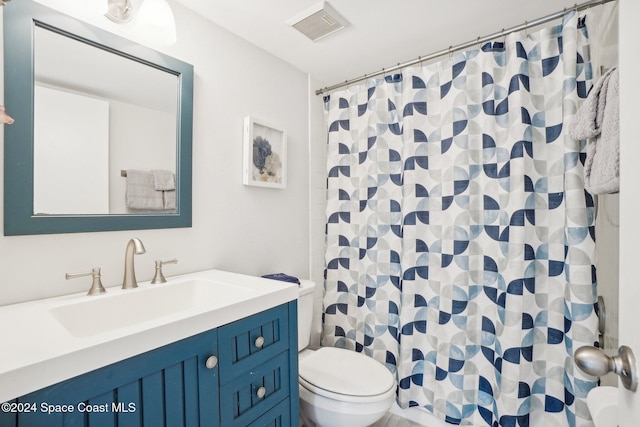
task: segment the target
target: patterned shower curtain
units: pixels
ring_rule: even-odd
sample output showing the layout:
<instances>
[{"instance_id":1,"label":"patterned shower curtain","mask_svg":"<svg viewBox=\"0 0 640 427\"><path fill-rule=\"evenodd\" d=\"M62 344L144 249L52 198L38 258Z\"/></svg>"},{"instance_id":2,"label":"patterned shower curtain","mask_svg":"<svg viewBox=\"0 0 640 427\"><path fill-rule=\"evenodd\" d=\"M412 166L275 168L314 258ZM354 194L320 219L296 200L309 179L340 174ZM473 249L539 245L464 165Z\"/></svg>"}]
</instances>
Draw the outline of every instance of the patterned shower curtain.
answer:
<instances>
[{"instance_id":1,"label":"patterned shower curtain","mask_svg":"<svg viewBox=\"0 0 640 427\"><path fill-rule=\"evenodd\" d=\"M562 24L533 33L511 34L502 42L488 43L480 49L452 55L441 62L417 67L332 94L326 103L328 122L328 212L323 344L361 351L385 364L398 377L398 403L403 407L420 405L451 424L479 426L592 426L584 400L595 379L582 375L571 359L576 348L596 342L595 288L593 200L583 187L584 142L569 140L563 127L591 86L591 69L586 26L574 11L565 15Z\"/></svg>"}]
</instances>

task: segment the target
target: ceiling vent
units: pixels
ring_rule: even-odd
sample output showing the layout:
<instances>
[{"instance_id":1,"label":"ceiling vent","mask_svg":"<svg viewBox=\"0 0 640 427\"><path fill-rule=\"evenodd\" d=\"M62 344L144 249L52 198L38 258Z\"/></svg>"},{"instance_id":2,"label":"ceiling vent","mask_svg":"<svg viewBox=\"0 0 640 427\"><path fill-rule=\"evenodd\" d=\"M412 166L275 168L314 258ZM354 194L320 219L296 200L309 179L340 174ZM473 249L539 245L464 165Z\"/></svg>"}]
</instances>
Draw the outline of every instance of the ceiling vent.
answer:
<instances>
[{"instance_id":1,"label":"ceiling vent","mask_svg":"<svg viewBox=\"0 0 640 427\"><path fill-rule=\"evenodd\" d=\"M344 28L349 25L347 21L335 11L335 9L325 2L323 2L307 10L301 14L289 20L287 23L313 41L316 41L328 35L336 32Z\"/></svg>"}]
</instances>

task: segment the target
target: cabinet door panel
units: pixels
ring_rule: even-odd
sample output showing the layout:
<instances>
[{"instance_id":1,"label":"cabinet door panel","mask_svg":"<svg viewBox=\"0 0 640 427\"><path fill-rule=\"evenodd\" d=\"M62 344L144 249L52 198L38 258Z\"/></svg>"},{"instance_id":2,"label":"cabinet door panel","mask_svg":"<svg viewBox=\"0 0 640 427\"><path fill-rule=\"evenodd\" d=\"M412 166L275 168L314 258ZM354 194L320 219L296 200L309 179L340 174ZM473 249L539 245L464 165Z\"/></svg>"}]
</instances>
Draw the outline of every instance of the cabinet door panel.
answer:
<instances>
[{"instance_id":1,"label":"cabinet door panel","mask_svg":"<svg viewBox=\"0 0 640 427\"><path fill-rule=\"evenodd\" d=\"M171 344L68 380L21 397L18 402L53 405L66 405L72 408L72 412L47 414L40 411L18 414L16 427L29 426L97 426L114 427L119 425L153 427L166 425L172 427L205 425L210 426L219 426L218 366L210 370L204 366L208 357L217 354L217 330L213 330Z\"/></svg>"}]
</instances>

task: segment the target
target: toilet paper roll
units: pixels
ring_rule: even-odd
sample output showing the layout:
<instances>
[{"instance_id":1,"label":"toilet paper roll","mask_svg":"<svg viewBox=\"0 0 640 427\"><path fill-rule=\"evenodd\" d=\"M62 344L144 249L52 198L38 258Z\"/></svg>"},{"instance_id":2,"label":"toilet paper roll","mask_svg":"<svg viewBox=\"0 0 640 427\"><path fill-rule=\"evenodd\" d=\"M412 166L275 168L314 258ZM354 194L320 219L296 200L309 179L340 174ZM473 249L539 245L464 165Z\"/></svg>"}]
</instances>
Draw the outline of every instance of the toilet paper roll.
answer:
<instances>
[{"instance_id":1,"label":"toilet paper roll","mask_svg":"<svg viewBox=\"0 0 640 427\"><path fill-rule=\"evenodd\" d=\"M592 417L595 427L617 427L619 424L618 409L618 391L617 387L607 386L600 386L592 389L587 396L587 405Z\"/></svg>"}]
</instances>

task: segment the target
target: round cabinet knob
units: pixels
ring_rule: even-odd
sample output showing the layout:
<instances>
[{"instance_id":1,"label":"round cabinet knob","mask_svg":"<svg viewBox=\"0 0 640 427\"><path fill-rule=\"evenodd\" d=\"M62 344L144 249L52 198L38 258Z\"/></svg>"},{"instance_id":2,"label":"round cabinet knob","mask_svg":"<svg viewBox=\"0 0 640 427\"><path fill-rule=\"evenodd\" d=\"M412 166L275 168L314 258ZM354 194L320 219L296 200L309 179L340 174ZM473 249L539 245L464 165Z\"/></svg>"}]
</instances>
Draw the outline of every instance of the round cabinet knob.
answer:
<instances>
[{"instance_id":1,"label":"round cabinet knob","mask_svg":"<svg viewBox=\"0 0 640 427\"><path fill-rule=\"evenodd\" d=\"M254 343L257 348L262 348L264 344L265 339L261 336L259 336L255 341Z\"/></svg>"},{"instance_id":2,"label":"round cabinet knob","mask_svg":"<svg viewBox=\"0 0 640 427\"><path fill-rule=\"evenodd\" d=\"M261 387L257 390L256 394L259 399L261 399L265 397L266 393L266 389L265 387Z\"/></svg>"},{"instance_id":3,"label":"round cabinet knob","mask_svg":"<svg viewBox=\"0 0 640 427\"><path fill-rule=\"evenodd\" d=\"M212 369L216 367L218 363L218 360L216 356L212 356L208 357L205 363L205 365L208 369Z\"/></svg>"}]
</instances>

